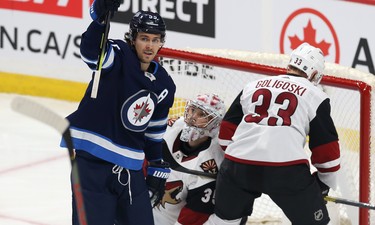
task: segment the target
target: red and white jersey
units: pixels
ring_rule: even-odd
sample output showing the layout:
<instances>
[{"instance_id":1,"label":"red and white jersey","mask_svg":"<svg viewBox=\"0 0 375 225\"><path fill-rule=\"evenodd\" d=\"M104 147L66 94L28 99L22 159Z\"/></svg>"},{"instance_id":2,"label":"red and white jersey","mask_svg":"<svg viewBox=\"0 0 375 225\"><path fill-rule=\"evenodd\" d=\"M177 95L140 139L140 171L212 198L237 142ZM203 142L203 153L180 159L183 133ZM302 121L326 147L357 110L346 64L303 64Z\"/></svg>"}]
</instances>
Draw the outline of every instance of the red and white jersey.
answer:
<instances>
[{"instance_id":1,"label":"red and white jersey","mask_svg":"<svg viewBox=\"0 0 375 225\"><path fill-rule=\"evenodd\" d=\"M289 75L279 75L258 80L247 84L241 93L234 101L224 118L220 128L219 142L225 150L225 157L234 161L248 164L270 166L284 166L305 163L309 163L309 155L303 150L309 136L309 147L311 151L311 163L316 167L320 179L330 187L335 188L336 184L336 174L340 167L340 153L336 129L330 115L330 104L328 95L305 78Z\"/></svg>"},{"instance_id":2,"label":"red and white jersey","mask_svg":"<svg viewBox=\"0 0 375 225\"><path fill-rule=\"evenodd\" d=\"M156 206L153 210L155 225L196 225L203 224L213 212L214 208L213 200L215 188L216 179L179 172L172 170L167 182L164 196L160 204ZM182 117L175 121L173 125L167 127L167 130L164 136L165 143L175 159L183 166L190 169L204 172L208 172L216 174L221 163L224 157L224 153L219 144L217 138L211 139L199 149L188 155L184 154L181 150L181 146L188 143L180 141L180 134L184 124L184 120Z\"/></svg>"}]
</instances>

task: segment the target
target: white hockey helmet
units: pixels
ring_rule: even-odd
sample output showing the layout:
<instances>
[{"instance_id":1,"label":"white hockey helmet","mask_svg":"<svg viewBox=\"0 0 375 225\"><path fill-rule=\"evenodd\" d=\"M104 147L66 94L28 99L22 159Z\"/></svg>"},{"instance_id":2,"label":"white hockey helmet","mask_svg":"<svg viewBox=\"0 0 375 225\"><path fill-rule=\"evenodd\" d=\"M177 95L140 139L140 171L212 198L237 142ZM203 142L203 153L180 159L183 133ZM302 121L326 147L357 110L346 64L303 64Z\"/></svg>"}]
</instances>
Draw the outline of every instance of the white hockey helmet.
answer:
<instances>
[{"instance_id":1,"label":"white hockey helmet","mask_svg":"<svg viewBox=\"0 0 375 225\"><path fill-rule=\"evenodd\" d=\"M218 134L220 124L223 118L226 111L225 105L222 99L218 95L214 94L198 94L196 98L187 102L185 109L184 115L184 119L186 124L182 132L180 139L184 141L188 141L195 140L201 137L206 136L214 137ZM201 118L206 118L205 124L203 124L191 123L192 118L191 111L190 112L191 107L200 109L203 113Z\"/></svg>"},{"instance_id":2,"label":"white hockey helmet","mask_svg":"<svg viewBox=\"0 0 375 225\"><path fill-rule=\"evenodd\" d=\"M323 76L323 72L325 67L325 61L324 56L322 52L319 48L314 47L305 42L292 51L290 58L289 65L294 67L306 73L307 79L311 81L315 85L319 84Z\"/></svg>"}]
</instances>

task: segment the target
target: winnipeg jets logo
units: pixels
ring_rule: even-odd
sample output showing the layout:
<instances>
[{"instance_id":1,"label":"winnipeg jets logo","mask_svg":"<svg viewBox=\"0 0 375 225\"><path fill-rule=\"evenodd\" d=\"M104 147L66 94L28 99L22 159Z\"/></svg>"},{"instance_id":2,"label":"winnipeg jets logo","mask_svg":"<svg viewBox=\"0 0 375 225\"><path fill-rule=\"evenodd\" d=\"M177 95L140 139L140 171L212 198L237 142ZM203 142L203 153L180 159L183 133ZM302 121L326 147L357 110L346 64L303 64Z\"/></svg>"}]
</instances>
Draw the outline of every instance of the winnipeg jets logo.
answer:
<instances>
[{"instance_id":1,"label":"winnipeg jets logo","mask_svg":"<svg viewBox=\"0 0 375 225\"><path fill-rule=\"evenodd\" d=\"M136 104L134 111L134 115L135 114L133 119L135 122L133 123L142 122L142 119L148 116L152 110L149 107L149 103L148 103L150 94L149 96L148 94L146 101L147 102L142 102L142 104L140 105Z\"/></svg>"},{"instance_id":2,"label":"winnipeg jets logo","mask_svg":"<svg viewBox=\"0 0 375 225\"><path fill-rule=\"evenodd\" d=\"M158 98L156 94L150 92L145 90L142 90L127 99L123 104L121 110L121 116L122 122L125 128L132 131L137 132L141 132L145 130L151 118L156 106Z\"/></svg>"}]
</instances>

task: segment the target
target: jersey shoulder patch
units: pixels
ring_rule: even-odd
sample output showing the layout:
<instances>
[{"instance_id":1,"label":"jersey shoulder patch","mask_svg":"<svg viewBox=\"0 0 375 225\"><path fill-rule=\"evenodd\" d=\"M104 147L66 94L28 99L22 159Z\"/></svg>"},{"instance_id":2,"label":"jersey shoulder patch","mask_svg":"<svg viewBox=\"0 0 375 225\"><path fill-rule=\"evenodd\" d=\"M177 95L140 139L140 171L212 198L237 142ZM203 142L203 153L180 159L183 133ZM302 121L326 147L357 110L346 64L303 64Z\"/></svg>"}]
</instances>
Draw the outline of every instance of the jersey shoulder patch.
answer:
<instances>
[{"instance_id":1,"label":"jersey shoulder patch","mask_svg":"<svg viewBox=\"0 0 375 225\"><path fill-rule=\"evenodd\" d=\"M218 165L217 165L215 160L214 159L210 159L202 163L201 164L200 166L203 171L206 172L213 174L217 174L218 172Z\"/></svg>"}]
</instances>

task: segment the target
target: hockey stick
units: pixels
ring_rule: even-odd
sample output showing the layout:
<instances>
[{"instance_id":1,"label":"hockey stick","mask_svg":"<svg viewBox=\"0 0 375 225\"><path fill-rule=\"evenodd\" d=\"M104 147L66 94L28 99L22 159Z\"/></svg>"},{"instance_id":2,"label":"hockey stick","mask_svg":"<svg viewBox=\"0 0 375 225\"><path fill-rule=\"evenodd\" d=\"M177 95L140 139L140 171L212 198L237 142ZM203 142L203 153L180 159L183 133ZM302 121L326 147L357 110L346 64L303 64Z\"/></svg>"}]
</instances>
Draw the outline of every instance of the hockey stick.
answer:
<instances>
[{"instance_id":1,"label":"hockey stick","mask_svg":"<svg viewBox=\"0 0 375 225\"><path fill-rule=\"evenodd\" d=\"M181 165L176 161L166 145L164 145L163 150L163 159L170 164L171 169L181 172L195 175L207 177L216 179L217 175L215 174L207 173L200 171L189 169ZM370 204L361 202L357 202L350 200L335 197L329 196L327 196L323 198L325 199L323 200L333 202L337 204L343 204L360 207L375 210L375 206Z\"/></svg>"},{"instance_id":2,"label":"hockey stick","mask_svg":"<svg viewBox=\"0 0 375 225\"><path fill-rule=\"evenodd\" d=\"M30 117L46 124L54 128L62 135L63 139L66 143L69 153L72 170L72 188L75 196L78 214L79 220L80 225L87 225L86 214L84 207L83 197L82 195L79 176L78 169L76 162L74 159L74 150L71 137L68 120L60 116L54 112L36 102L26 98L20 97L15 97L11 103L11 108L15 111L22 114Z\"/></svg>"},{"instance_id":3,"label":"hockey stick","mask_svg":"<svg viewBox=\"0 0 375 225\"><path fill-rule=\"evenodd\" d=\"M102 34L100 46L100 53L98 57L99 58L96 70L94 70L92 75L93 77L93 84L91 94L91 98L96 98L98 90L101 73L103 61L104 61L104 57L106 50L106 46L109 32L110 22L110 18L112 17L112 13L111 11L106 15L105 20L105 32Z\"/></svg>"},{"instance_id":4,"label":"hockey stick","mask_svg":"<svg viewBox=\"0 0 375 225\"><path fill-rule=\"evenodd\" d=\"M206 173L201 171L193 170L186 168L181 165L176 161L166 145L164 145L163 150L163 159L170 164L171 169L181 172L195 175L213 178L215 179L217 175L216 174ZM323 200L333 202L337 204L343 204L360 207L375 210L375 206L368 203L358 202L350 200L335 197L329 196L325 196Z\"/></svg>"},{"instance_id":5,"label":"hockey stick","mask_svg":"<svg viewBox=\"0 0 375 225\"><path fill-rule=\"evenodd\" d=\"M200 176L212 178L216 179L217 174L208 173L196 170L189 169L181 165L176 161L171 153L168 148L166 144L163 144L163 160L169 163L171 168L171 169L184 173L186 173Z\"/></svg>"},{"instance_id":6,"label":"hockey stick","mask_svg":"<svg viewBox=\"0 0 375 225\"><path fill-rule=\"evenodd\" d=\"M375 206L368 203L358 202L350 200L334 197L330 196L326 196L325 198L324 196L324 200L332 202L339 204L344 204L353 206L375 210Z\"/></svg>"}]
</instances>

